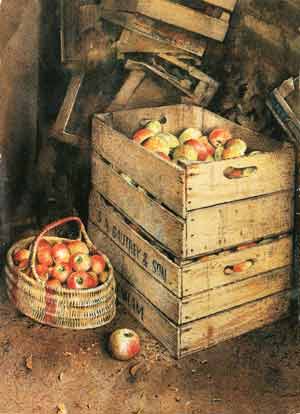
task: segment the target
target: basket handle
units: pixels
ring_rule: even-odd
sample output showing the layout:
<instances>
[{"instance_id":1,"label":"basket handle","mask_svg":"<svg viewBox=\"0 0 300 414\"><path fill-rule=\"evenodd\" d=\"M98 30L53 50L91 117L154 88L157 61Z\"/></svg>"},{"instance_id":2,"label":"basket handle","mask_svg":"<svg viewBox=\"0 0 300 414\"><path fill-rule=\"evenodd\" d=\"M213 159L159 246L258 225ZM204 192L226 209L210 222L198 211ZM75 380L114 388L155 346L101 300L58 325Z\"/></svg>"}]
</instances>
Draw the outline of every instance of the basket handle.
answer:
<instances>
[{"instance_id":1,"label":"basket handle","mask_svg":"<svg viewBox=\"0 0 300 414\"><path fill-rule=\"evenodd\" d=\"M90 239L80 218L75 216L71 216L58 220L47 225L36 238L34 241L33 246L30 262L30 267L33 275L36 280L41 281L35 269L36 265L36 256L39 243L45 235L46 233L55 228L63 225L69 222L74 221L79 224L80 235L79 239L84 239L90 251L91 250L95 250L95 247Z\"/></svg>"}]
</instances>

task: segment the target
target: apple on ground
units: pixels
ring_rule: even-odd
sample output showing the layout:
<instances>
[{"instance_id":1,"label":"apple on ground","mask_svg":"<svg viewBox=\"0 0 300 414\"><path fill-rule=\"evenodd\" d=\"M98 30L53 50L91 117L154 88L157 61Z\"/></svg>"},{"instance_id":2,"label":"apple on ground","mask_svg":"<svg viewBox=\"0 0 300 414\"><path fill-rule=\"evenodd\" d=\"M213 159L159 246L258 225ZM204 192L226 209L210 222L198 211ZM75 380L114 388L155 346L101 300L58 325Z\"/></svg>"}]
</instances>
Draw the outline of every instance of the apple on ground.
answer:
<instances>
[{"instance_id":1,"label":"apple on ground","mask_svg":"<svg viewBox=\"0 0 300 414\"><path fill-rule=\"evenodd\" d=\"M167 155L168 155L170 151L170 147L168 145L165 141L165 140L157 136L153 136L143 142L142 146L146 149L153 152L161 152L166 154Z\"/></svg>"},{"instance_id":2,"label":"apple on ground","mask_svg":"<svg viewBox=\"0 0 300 414\"><path fill-rule=\"evenodd\" d=\"M70 264L73 270L79 272L77 271L81 271L85 272L88 271L91 267L91 259L89 255L85 254L78 253L78 254L73 255L70 260Z\"/></svg>"},{"instance_id":3,"label":"apple on ground","mask_svg":"<svg viewBox=\"0 0 300 414\"><path fill-rule=\"evenodd\" d=\"M94 273L98 274L104 271L106 264L104 257L101 255L94 255L92 256L91 257L91 269Z\"/></svg>"},{"instance_id":4,"label":"apple on ground","mask_svg":"<svg viewBox=\"0 0 300 414\"><path fill-rule=\"evenodd\" d=\"M124 329L118 329L114 331L111 335L109 339L108 347L111 354L114 358L118 360L125 361L129 360L139 354L141 348L140 341L139 337L135 331L128 329L122 328Z\"/></svg>"},{"instance_id":5,"label":"apple on ground","mask_svg":"<svg viewBox=\"0 0 300 414\"><path fill-rule=\"evenodd\" d=\"M67 287L71 289L84 289L93 288L97 286L97 284L94 277L92 276L88 273L83 271L77 271L79 272L74 272L68 277L67 282Z\"/></svg>"},{"instance_id":6,"label":"apple on ground","mask_svg":"<svg viewBox=\"0 0 300 414\"><path fill-rule=\"evenodd\" d=\"M70 264L68 263L59 263L55 265L52 272L52 276L53 278L58 280L62 283L66 282L67 279L72 272L72 268Z\"/></svg>"},{"instance_id":7,"label":"apple on ground","mask_svg":"<svg viewBox=\"0 0 300 414\"><path fill-rule=\"evenodd\" d=\"M185 141L192 139L198 139L203 136L203 135L200 129L196 128L187 128L180 134L179 139L179 143L184 145Z\"/></svg>"},{"instance_id":8,"label":"apple on ground","mask_svg":"<svg viewBox=\"0 0 300 414\"><path fill-rule=\"evenodd\" d=\"M77 254L78 253L89 254L89 250L87 244L79 240L75 240L68 243L68 248L70 252L71 255Z\"/></svg>"},{"instance_id":9,"label":"apple on ground","mask_svg":"<svg viewBox=\"0 0 300 414\"><path fill-rule=\"evenodd\" d=\"M220 145L224 146L224 144L232 138L232 136L229 130L222 128L214 128L209 135L209 141L215 148L219 146Z\"/></svg>"},{"instance_id":10,"label":"apple on ground","mask_svg":"<svg viewBox=\"0 0 300 414\"><path fill-rule=\"evenodd\" d=\"M143 142L149 138L154 136L155 134L150 129L144 128L142 129L138 129L140 130L136 131L132 138L132 140L138 143L138 144L142 144Z\"/></svg>"},{"instance_id":11,"label":"apple on ground","mask_svg":"<svg viewBox=\"0 0 300 414\"><path fill-rule=\"evenodd\" d=\"M194 147L190 145L181 145L175 149L173 153L173 160L177 160L182 159L192 161L197 161L198 157L198 153Z\"/></svg>"},{"instance_id":12,"label":"apple on ground","mask_svg":"<svg viewBox=\"0 0 300 414\"><path fill-rule=\"evenodd\" d=\"M56 264L61 263L65 263L69 262L71 255L69 250L66 244L64 243L56 243L52 248L52 256Z\"/></svg>"}]
</instances>

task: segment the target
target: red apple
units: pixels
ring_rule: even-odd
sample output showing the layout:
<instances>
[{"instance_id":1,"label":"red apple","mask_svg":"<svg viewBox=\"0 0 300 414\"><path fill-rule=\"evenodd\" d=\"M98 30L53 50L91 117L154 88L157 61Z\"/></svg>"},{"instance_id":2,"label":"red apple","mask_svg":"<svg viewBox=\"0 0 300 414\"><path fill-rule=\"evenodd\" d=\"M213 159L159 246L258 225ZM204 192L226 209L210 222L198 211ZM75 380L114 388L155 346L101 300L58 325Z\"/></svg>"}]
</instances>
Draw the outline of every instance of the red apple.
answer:
<instances>
[{"instance_id":1,"label":"red apple","mask_svg":"<svg viewBox=\"0 0 300 414\"><path fill-rule=\"evenodd\" d=\"M93 288L97 286L97 284L94 277L89 274L89 273L81 271L71 273L67 280L67 287L71 289L84 289Z\"/></svg>"},{"instance_id":2,"label":"red apple","mask_svg":"<svg viewBox=\"0 0 300 414\"><path fill-rule=\"evenodd\" d=\"M39 242L37 247L39 248L37 249L43 248L47 248L51 249L52 247L50 243L46 240L45 239L41 239Z\"/></svg>"},{"instance_id":3,"label":"red apple","mask_svg":"<svg viewBox=\"0 0 300 414\"><path fill-rule=\"evenodd\" d=\"M42 247L37 249L37 257L38 261L40 264L44 264L48 266L51 266L53 263L52 252L52 248L46 247Z\"/></svg>"},{"instance_id":4,"label":"red apple","mask_svg":"<svg viewBox=\"0 0 300 414\"><path fill-rule=\"evenodd\" d=\"M109 339L109 345L108 343L109 350L115 359L125 361L130 359L134 357L139 353L141 348L140 341L139 337L136 332L130 329L118 329L112 333Z\"/></svg>"},{"instance_id":5,"label":"red apple","mask_svg":"<svg viewBox=\"0 0 300 414\"><path fill-rule=\"evenodd\" d=\"M232 138L230 131L226 129L221 128L217 128L213 130L212 130L210 134L209 135L209 140L211 144L215 147L219 146L220 145L224 146L224 144Z\"/></svg>"},{"instance_id":6,"label":"red apple","mask_svg":"<svg viewBox=\"0 0 300 414\"><path fill-rule=\"evenodd\" d=\"M73 255L70 260L70 264L73 270L78 272L81 271L85 272L89 270L91 267L91 259L89 255L85 254L78 253L78 254Z\"/></svg>"},{"instance_id":7,"label":"red apple","mask_svg":"<svg viewBox=\"0 0 300 414\"><path fill-rule=\"evenodd\" d=\"M52 276L53 278L58 280L62 283L63 283L67 280L68 276L72 273L72 269L70 264L68 263L59 263L55 265L52 272Z\"/></svg>"},{"instance_id":8,"label":"red apple","mask_svg":"<svg viewBox=\"0 0 300 414\"><path fill-rule=\"evenodd\" d=\"M29 260L28 259L24 259L26 260L23 260L17 264L18 269L20 270L24 270L28 268L29 264Z\"/></svg>"},{"instance_id":9,"label":"red apple","mask_svg":"<svg viewBox=\"0 0 300 414\"><path fill-rule=\"evenodd\" d=\"M205 161L209 155L207 146L203 143L199 141L194 139L190 139L190 140L185 141L184 145L190 145L194 147L198 154L198 161Z\"/></svg>"},{"instance_id":10,"label":"red apple","mask_svg":"<svg viewBox=\"0 0 300 414\"><path fill-rule=\"evenodd\" d=\"M91 257L91 268L94 273L98 274L104 271L106 264L104 257L101 255L94 255L92 256Z\"/></svg>"},{"instance_id":11,"label":"red apple","mask_svg":"<svg viewBox=\"0 0 300 414\"><path fill-rule=\"evenodd\" d=\"M45 264L37 264L36 267L36 271L41 280L47 281L50 278L51 274L51 272L52 268L50 268Z\"/></svg>"},{"instance_id":12,"label":"red apple","mask_svg":"<svg viewBox=\"0 0 300 414\"><path fill-rule=\"evenodd\" d=\"M55 288L55 289L61 287L61 284L59 280L57 279L51 279L47 280L46 284L48 287Z\"/></svg>"},{"instance_id":13,"label":"red apple","mask_svg":"<svg viewBox=\"0 0 300 414\"><path fill-rule=\"evenodd\" d=\"M149 129L145 128L141 129L138 129L140 130L136 131L132 138L132 140L140 144L141 144L146 140L149 138L154 136L154 132Z\"/></svg>"},{"instance_id":14,"label":"red apple","mask_svg":"<svg viewBox=\"0 0 300 414\"><path fill-rule=\"evenodd\" d=\"M26 260L28 261L30 256L30 250L23 248L19 249L16 249L13 254L13 259L15 263L16 264L17 264Z\"/></svg>"},{"instance_id":15,"label":"red apple","mask_svg":"<svg viewBox=\"0 0 300 414\"><path fill-rule=\"evenodd\" d=\"M73 255L78 253L89 254L89 250L86 244L83 242L79 240L75 240L68 243L68 248L72 256Z\"/></svg>"},{"instance_id":16,"label":"red apple","mask_svg":"<svg viewBox=\"0 0 300 414\"><path fill-rule=\"evenodd\" d=\"M52 254L54 261L56 264L63 263L68 263L70 259L71 255L69 250L66 244L64 243L56 243L52 248Z\"/></svg>"}]
</instances>

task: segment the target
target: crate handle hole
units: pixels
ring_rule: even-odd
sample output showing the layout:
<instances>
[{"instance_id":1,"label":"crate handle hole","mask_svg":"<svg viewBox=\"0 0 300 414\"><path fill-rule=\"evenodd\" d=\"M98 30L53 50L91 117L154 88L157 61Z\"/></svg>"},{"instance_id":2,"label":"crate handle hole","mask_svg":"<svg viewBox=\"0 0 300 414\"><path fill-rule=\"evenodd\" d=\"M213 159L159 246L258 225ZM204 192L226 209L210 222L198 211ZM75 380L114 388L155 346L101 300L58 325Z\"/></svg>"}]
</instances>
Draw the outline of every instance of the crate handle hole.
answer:
<instances>
[{"instance_id":1,"label":"crate handle hole","mask_svg":"<svg viewBox=\"0 0 300 414\"><path fill-rule=\"evenodd\" d=\"M256 166L244 167L239 168L230 166L225 169L223 173L224 177L228 179L240 179L249 177L256 174L258 170L258 168Z\"/></svg>"}]
</instances>

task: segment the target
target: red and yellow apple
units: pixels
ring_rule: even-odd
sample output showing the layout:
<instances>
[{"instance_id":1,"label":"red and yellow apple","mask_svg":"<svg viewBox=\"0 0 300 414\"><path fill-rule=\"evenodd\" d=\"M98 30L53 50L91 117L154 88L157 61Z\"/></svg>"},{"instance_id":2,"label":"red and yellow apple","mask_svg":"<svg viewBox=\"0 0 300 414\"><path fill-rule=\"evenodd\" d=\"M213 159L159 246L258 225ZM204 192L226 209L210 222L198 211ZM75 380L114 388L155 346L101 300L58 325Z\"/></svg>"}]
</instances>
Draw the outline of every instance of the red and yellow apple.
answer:
<instances>
[{"instance_id":1,"label":"red and yellow apple","mask_svg":"<svg viewBox=\"0 0 300 414\"><path fill-rule=\"evenodd\" d=\"M69 250L71 255L73 255L78 253L89 254L89 250L86 244L86 243L83 242L79 240L75 240L68 243L68 248Z\"/></svg>"},{"instance_id":2,"label":"red and yellow apple","mask_svg":"<svg viewBox=\"0 0 300 414\"><path fill-rule=\"evenodd\" d=\"M177 147L178 145L179 147L179 142L176 136L172 134L168 133L159 133L156 137L160 138L165 141L169 148L172 149Z\"/></svg>"},{"instance_id":3,"label":"red and yellow apple","mask_svg":"<svg viewBox=\"0 0 300 414\"><path fill-rule=\"evenodd\" d=\"M141 348L140 341L139 337L136 332L130 329L126 329L118 329L112 333L109 339L108 347L111 354L114 358L118 360L125 361L129 360L139 354Z\"/></svg>"},{"instance_id":4,"label":"red and yellow apple","mask_svg":"<svg viewBox=\"0 0 300 414\"><path fill-rule=\"evenodd\" d=\"M56 289L62 286L59 280L57 279L50 279L46 281L46 284L48 287Z\"/></svg>"},{"instance_id":5,"label":"red and yellow apple","mask_svg":"<svg viewBox=\"0 0 300 414\"><path fill-rule=\"evenodd\" d=\"M169 161L171 161L171 158L167 155L164 153L160 152L156 152L156 153L159 157Z\"/></svg>"},{"instance_id":6,"label":"red and yellow apple","mask_svg":"<svg viewBox=\"0 0 300 414\"><path fill-rule=\"evenodd\" d=\"M132 140L138 143L138 144L142 144L143 142L149 138L154 136L155 134L151 130L146 128L142 128L135 132L134 136L133 134Z\"/></svg>"},{"instance_id":7,"label":"red and yellow apple","mask_svg":"<svg viewBox=\"0 0 300 414\"><path fill-rule=\"evenodd\" d=\"M223 145L232 138L232 136L229 130L222 128L214 128L209 135L209 141L215 148L220 145Z\"/></svg>"},{"instance_id":8,"label":"red and yellow apple","mask_svg":"<svg viewBox=\"0 0 300 414\"><path fill-rule=\"evenodd\" d=\"M28 249L22 248L20 249L16 249L13 254L13 258L14 262L16 265L27 260L28 261L30 257L30 250Z\"/></svg>"},{"instance_id":9,"label":"red and yellow apple","mask_svg":"<svg viewBox=\"0 0 300 414\"><path fill-rule=\"evenodd\" d=\"M59 263L55 265L52 272L52 276L53 278L58 280L62 283L66 282L67 279L72 272L72 268L70 264L68 263Z\"/></svg>"},{"instance_id":10,"label":"red and yellow apple","mask_svg":"<svg viewBox=\"0 0 300 414\"><path fill-rule=\"evenodd\" d=\"M93 288L97 286L97 282L96 282L95 278L88 273L83 271L77 271L79 272L74 272L68 277L67 282L67 287L71 289L84 289Z\"/></svg>"},{"instance_id":11,"label":"red and yellow apple","mask_svg":"<svg viewBox=\"0 0 300 414\"><path fill-rule=\"evenodd\" d=\"M102 273L98 274L98 281L103 284L107 281L109 274L107 271L103 271Z\"/></svg>"},{"instance_id":12,"label":"red and yellow apple","mask_svg":"<svg viewBox=\"0 0 300 414\"><path fill-rule=\"evenodd\" d=\"M198 157L198 153L195 148L191 145L187 145L183 144L185 145L181 145L175 149L172 156L173 158L173 160L177 160L182 159L193 161L197 161Z\"/></svg>"},{"instance_id":13,"label":"red and yellow apple","mask_svg":"<svg viewBox=\"0 0 300 414\"><path fill-rule=\"evenodd\" d=\"M89 270L91 267L91 258L89 255L80 253L78 253L70 257L70 264L73 270L77 272L81 271L85 272Z\"/></svg>"},{"instance_id":14,"label":"red and yellow apple","mask_svg":"<svg viewBox=\"0 0 300 414\"><path fill-rule=\"evenodd\" d=\"M66 244L64 243L56 243L52 248L52 256L56 264L63 263L68 263L70 259L71 255L69 250Z\"/></svg>"},{"instance_id":15,"label":"red and yellow apple","mask_svg":"<svg viewBox=\"0 0 300 414\"><path fill-rule=\"evenodd\" d=\"M170 150L170 148L166 142L161 138L157 136L153 136L143 142L142 146L146 149L153 152L161 152L167 155L169 154Z\"/></svg>"},{"instance_id":16,"label":"red and yellow apple","mask_svg":"<svg viewBox=\"0 0 300 414\"><path fill-rule=\"evenodd\" d=\"M53 263L52 250L51 246L41 246L43 247L38 247L37 252L37 257L38 261L40 264L44 264L48 266L51 266Z\"/></svg>"},{"instance_id":17,"label":"red and yellow apple","mask_svg":"<svg viewBox=\"0 0 300 414\"><path fill-rule=\"evenodd\" d=\"M222 159L227 159L240 157L244 155L247 149L247 145L243 140L236 138L231 138L226 144L224 150L222 154Z\"/></svg>"},{"instance_id":18,"label":"red and yellow apple","mask_svg":"<svg viewBox=\"0 0 300 414\"><path fill-rule=\"evenodd\" d=\"M200 129L196 128L187 128L180 134L179 139L179 143L182 144L191 139L198 139L202 137L203 135Z\"/></svg>"},{"instance_id":19,"label":"red and yellow apple","mask_svg":"<svg viewBox=\"0 0 300 414\"><path fill-rule=\"evenodd\" d=\"M91 257L91 271L97 274L103 272L106 266L106 263L104 257L101 255L94 255L92 256Z\"/></svg>"},{"instance_id":20,"label":"red and yellow apple","mask_svg":"<svg viewBox=\"0 0 300 414\"><path fill-rule=\"evenodd\" d=\"M145 129L148 129L153 132L154 135L159 134L162 130L162 124L157 120L151 120L145 124Z\"/></svg>"}]
</instances>

